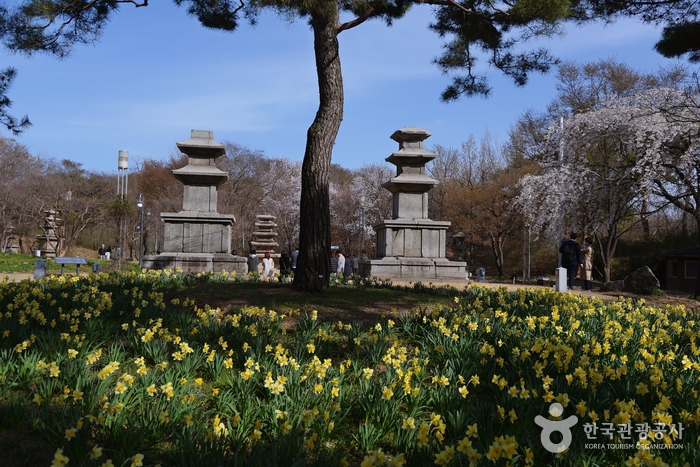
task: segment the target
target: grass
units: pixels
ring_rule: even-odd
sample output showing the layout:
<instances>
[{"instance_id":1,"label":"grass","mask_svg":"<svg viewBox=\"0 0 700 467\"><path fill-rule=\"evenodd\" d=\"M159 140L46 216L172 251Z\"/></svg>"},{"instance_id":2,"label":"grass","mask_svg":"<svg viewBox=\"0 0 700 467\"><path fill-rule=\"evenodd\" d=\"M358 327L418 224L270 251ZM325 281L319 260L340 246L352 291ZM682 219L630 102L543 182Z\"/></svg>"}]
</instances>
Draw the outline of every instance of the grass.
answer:
<instances>
[{"instance_id":1,"label":"grass","mask_svg":"<svg viewBox=\"0 0 700 467\"><path fill-rule=\"evenodd\" d=\"M25 273L30 274L34 272L34 264L37 259L47 260L47 273L52 274L60 274L61 270L61 265L54 262L52 258L40 257L18 253L0 253L0 273ZM97 263L101 264L103 270L115 267L115 262L111 261L101 260L88 257L88 265L81 265L81 272L89 272L92 263ZM66 273L75 274L75 265L66 265L64 269ZM127 264L124 268L136 271L138 270L138 264ZM83 251L75 255L79 255L86 252ZM67 256L75 256L72 253Z\"/></svg>"},{"instance_id":2,"label":"grass","mask_svg":"<svg viewBox=\"0 0 700 467\"><path fill-rule=\"evenodd\" d=\"M0 273L31 272L34 270L34 261L38 258L33 256L22 254L0 253Z\"/></svg>"},{"instance_id":3,"label":"grass","mask_svg":"<svg viewBox=\"0 0 700 467\"><path fill-rule=\"evenodd\" d=\"M426 286L395 287L382 282L336 286L323 295L297 294L278 282L233 282L225 275L126 272L77 277L58 277L0 285L0 465L66 465L167 466L223 465L234 466L506 466L693 466L700 455L700 325L695 316L677 305L659 309L646 306L643 301L622 300L614 303L546 290L522 289L516 292L473 286L461 290ZM577 415L572 445L557 456L543 449L535 416L544 416L553 401L562 403L565 417ZM585 443L622 443L618 429L630 425L635 444L642 434L659 435L657 443L678 443L680 449L597 449ZM615 427L614 436L587 441L586 430L595 424Z\"/></svg>"}]
</instances>

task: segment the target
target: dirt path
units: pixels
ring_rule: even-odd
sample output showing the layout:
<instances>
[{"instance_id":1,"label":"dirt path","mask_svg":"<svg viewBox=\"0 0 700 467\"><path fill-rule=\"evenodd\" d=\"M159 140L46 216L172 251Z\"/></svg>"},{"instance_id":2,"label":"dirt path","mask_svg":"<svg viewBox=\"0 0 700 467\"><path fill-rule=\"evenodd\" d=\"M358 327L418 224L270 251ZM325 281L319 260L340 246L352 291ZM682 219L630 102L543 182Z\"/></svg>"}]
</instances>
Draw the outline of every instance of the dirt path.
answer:
<instances>
[{"instance_id":1,"label":"dirt path","mask_svg":"<svg viewBox=\"0 0 700 467\"><path fill-rule=\"evenodd\" d=\"M700 313L700 301L694 300L688 296L676 295L655 296L639 295L626 292L603 292L598 289L590 291L580 290L579 288L566 292L583 296L596 297L606 301L616 301L620 297L628 297L636 299L643 299L646 303L654 306L663 307L667 305L683 305L688 309L696 309ZM525 284L499 283L488 282L477 284L492 287L505 287L507 290L512 291L522 288L544 288L544 286ZM432 284L437 286L451 285L461 290L467 283L463 281L457 282L437 281L433 281ZM410 285L412 282L394 281L395 284L406 285ZM476 284L474 281L470 283ZM552 286L547 288L553 288Z\"/></svg>"}]
</instances>

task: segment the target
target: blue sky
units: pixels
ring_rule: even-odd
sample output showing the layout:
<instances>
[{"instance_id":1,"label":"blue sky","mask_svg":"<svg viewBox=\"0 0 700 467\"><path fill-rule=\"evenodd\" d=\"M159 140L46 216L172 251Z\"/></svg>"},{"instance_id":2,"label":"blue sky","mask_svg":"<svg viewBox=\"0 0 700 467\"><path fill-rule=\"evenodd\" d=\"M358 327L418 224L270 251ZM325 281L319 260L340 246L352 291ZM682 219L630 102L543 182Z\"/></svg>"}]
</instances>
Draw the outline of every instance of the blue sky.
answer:
<instances>
[{"instance_id":1,"label":"blue sky","mask_svg":"<svg viewBox=\"0 0 700 467\"><path fill-rule=\"evenodd\" d=\"M118 150L129 150L132 171L143 158L163 159L176 150L175 142L188 139L191 129L213 130L217 141L229 141L263 151L268 156L302 160L307 129L317 109L317 92L311 32L303 20L291 24L271 14L263 15L255 28L243 23L235 33L207 30L169 0L153 2L146 8L123 6L95 45L77 46L66 60L41 55L29 59L2 50L2 67L14 66L19 73L9 93L14 105L9 112L17 117L27 113L34 125L17 139L35 155L78 161L88 170L116 173ZM398 146L389 137L396 129L410 125L421 126L433 134L427 145L457 146L471 134L479 138L488 130L497 141L505 141L508 129L527 108L544 109L555 93L553 75L533 75L528 86L517 88L495 70L487 70L493 90L489 99L473 98L445 104L438 99L448 80L430 61L440 52L441 39L427 28L431 18L429 7L417 7L391 28L376 20L340 34L341 57L345 89L345 113L332 161L350 169L382 161ZM558 58L583 62L613 57L642 71L652 71L670 63L651 49L660 35L657 29L631 21L606 26L570 27L565 37L543 41Z\"/></svg>"}]
</instances>

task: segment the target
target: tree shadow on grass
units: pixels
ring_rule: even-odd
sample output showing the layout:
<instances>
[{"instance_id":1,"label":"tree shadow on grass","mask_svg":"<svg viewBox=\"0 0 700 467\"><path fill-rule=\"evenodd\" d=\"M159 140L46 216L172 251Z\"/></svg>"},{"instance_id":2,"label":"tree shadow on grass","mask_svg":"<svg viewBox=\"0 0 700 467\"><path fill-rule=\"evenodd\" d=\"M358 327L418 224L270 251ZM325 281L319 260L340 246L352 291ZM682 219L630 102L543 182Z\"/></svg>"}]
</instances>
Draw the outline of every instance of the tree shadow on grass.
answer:
<instances>
[{"instance_id":1,"label":"tree shadow on grass","mask_svg":"<svg viewBox=\"0 0 700 467\"><path fill-rule=\"evenodd\" d=\"M337 286L330 288L322 294L311 294L293 290L290 285L271 282L245 283L215 283L211 282L194 288L190 288L166 294L166 304L175 297L182 301L186 298L192 299L199 308L207 304L213 308L219 308L223 311L237 310L247 306L259 307L285 314L298 310L302 314L317 310L319 321L338 322L361 322L365 325L373 325L383 316L396 316L407 313L415 309L431 308L450 301L446 299L381 288L366 288Z\"/></svg>"}]
</instances>

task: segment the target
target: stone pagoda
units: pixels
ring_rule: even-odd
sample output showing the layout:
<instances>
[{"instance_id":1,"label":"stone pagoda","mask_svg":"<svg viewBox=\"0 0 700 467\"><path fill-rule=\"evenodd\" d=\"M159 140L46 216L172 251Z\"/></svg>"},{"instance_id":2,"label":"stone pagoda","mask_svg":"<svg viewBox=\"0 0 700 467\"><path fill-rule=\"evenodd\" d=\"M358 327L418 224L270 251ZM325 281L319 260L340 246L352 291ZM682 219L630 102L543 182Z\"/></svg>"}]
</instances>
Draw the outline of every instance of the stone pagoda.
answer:
<instances>
[{"instance_id":1,"label":"stone pagoda","mask_svg":"<svg viewBox=\"0 0 700 467\"><path fill-rule=\"evenodd\" d=\"M214 140L213 132L204 130L192 130L190 139L176 143L180 151L189 158L186 166L172 171L173 175L184 184L183 205L182 211L175 213L160 213L164 224L163 254L153 256L144 256L143 267L154 269L173 269L177 267L189 272L218 271L224 270L245 273L245 258L231 256L231 231L235 219L233 215L217 213L218 187L228 180L228 174L215 166L215 160L225 153L225 147Z\"/></svg>"},{"instance_id":2,"label":"stone pagoda","mask_svg":"<svg viewBox=\"0 0 700 467\"><path fill-rule=\"evenodd\" d=\"M269 252L272 258L279 258L280 254L275 252L275 250L279 245L276 240L278 234L273 230L278 226L274 221L277 217L270 215L256 215L255 230L253 233L253 238L250 242L250 250L255 249L258 256L263 257L266 252Z\"/></svg>"},{"instance_id":3,"label":"stone pagoda","mask_svg":"<svg viewBox=\"0 0 700 467\"><path fill-rule=\"evenodd\" d=\"M61 240L57 234L57 230L61 223L61 220L59 214L56 210L51 209L43 211L44 216L44 223L42 227L44 233L40 235L36 235L36 250L39 256L56 257L57 252L60 248Z\"/></svg>"},{"instance_id":4,"label":"stone pagoda","mask_svg":"<svg viewBox=\"0 0 700 467\"><path fill-rule=\"evenodd\" d=\"M377 238L376 258L360 262L360 275L365 276L375 276L385 278L402 278L416 280L433 280L437 279L466 280L466 263L447 260L445 256L446 250L446 232L451 223L447 221L436 221L428 219L428 193L438 182L427 175L425 165L438 156L424 149L423 141L432 134L420 127L405 127L391 134L391 138L399 144L399 150L385 160L397 166L396 176L382 185L393 194L393 205L392 218L373 225Z\"/></svg>"}]
</instances>

